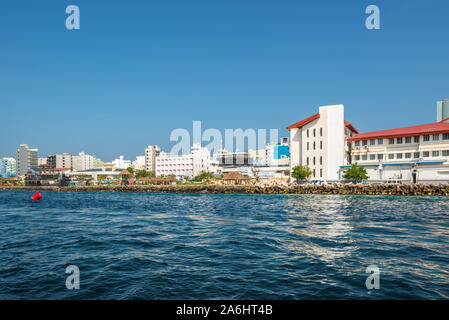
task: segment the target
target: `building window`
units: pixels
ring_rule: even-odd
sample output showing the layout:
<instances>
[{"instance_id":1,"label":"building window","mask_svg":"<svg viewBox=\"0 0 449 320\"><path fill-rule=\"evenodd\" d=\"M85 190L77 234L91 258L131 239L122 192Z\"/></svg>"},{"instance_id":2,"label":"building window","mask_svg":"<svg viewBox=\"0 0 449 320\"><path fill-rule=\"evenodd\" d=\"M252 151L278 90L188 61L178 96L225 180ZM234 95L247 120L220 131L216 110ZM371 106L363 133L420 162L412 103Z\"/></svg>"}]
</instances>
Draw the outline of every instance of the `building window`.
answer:
<instances>
[{"instance_id":1,"label":"building window","mask_svg":"<svg viewBox=\"0 0 449 320\"><path fill-rule=\"evenodd\" d=\"M420 137L419 136L415 136L414 139L414 143L419 143L420 139Z\"/></svg>"},{"instance_id":2,"label":"building window","mask_svg":"<svg viewBox=\"0 0 449 320\"><path fill-rule=\"evenodd\" d=\"M424 134L423 139L425 142L430 141L430 136L429 135L425 135Z\"/></svg>"},{"instance_id":3,"label":"building window","mask_svg":"<svg viewBox=\"0 0 449 320\"><path fill-rule=\"evenodd\" d=\"M370 160L375 160L376 156L375 158L375 154L371 154L370 156Z\"/></svg>"},{"instance_id":4,"label":"building window","mask_svg":"<svg viewBox=\"0 0 449 320\"><path fill-rule=\"evenodd\" d=\"M355 155L354 157L355 161L359 161L360 159L360 155Z\"/></svg>"},{"instance_id":5,"label":"building window","mask_svg":"<svg viewBox=\"0 0 449 320\"><path fill-rule=\"evenodd\" d=\"M383 139L378 139L378 144L381 145L383 144Z\"/></svg>"},{"instance_id":6,"label":"building window","mask_svg":"<svg viewBox=\"0 0 449 320\"><path fill-rule=\"evenodd\" d=\"M307 150L309 150L309 142L307 142Z\"/></svg>"},{"instance_id":7,"label":"building window","mask_svg":"<svg viewBox=\"0 0 449 320\"><path fill-rule=\"evenodd\" d=\"M439 155L439 151L432 151L432 157L438 157Z\"/></svg>"},{"instance_id":8,"label":"building window","mask_svg":"<svg viewBox=\"0 0 449 320\"><path fill-rule=\"evenodd\" d=\"M320 136L323 136L323 130L324 129L320 128Z\"/></svg>"},{"instance_id":9,"label":"building window","mask_svg":"<svg viewBox=\"0 0 449 320\"><path fill-rule=\"evenodd\" d=\"M403 138L401 137L402 138L397 138L397 144L402 144L403 142Z\"/></svg>"},{"instance_id":10,"label":"building window","mask_svg":"<svg viewBox=\"0 0 449 320\"><path fill-rule=\"evenodd\" d=\"M306 159L307 167L309 164L309 157L307 157Z\"/></svg>"},{"instance_id":11,"label":"building window","mask_svg":"<svg viewBox=\"0 0 449 320\"><path fill-rule=\"evenodd\" d=\"M430 153L428 151L424 151L426 152L423 152L423 157L425 158L429 157Z\"/></svg>"},{"instance_id":12,"label":"building window","mask_svg":"<svg viewBox=\"0 0 449 320\"><path fill-rule=\"evenodd\" d=\"M307 129L307 138L309 138L309 129Z\"/></svg>"},{"instance_id":13,"label":"building window","mask_svg":"<svg viewBox=\"0 0 449 320\"><path fill-rule=\"evenodd\" d=\"M420 152L414 152L414 159L419 159L420 155Z\"/></svg>"},{"instance_id":14,"label":"building window","mask_svg":"<svg viewBox=\"0 0 449 320\"><path fill-rule=\"evenodd\" d=\"M371 139L370 141L370 145L375 145L375 139Z\"/></svg>"},{"instance_id":15,"label":"building window","mask_svg":"<svg viewBox=\"0 0 449 320\"><path fill-rule=\"evenodd\" d=\"M449 133L445 133L444 135L443 133L443 140L449 140Z\"/></svg>"},{"instance_id":16,"label":"building window","mask_svg":"<svg viewBox=\"0 0 449 320\"><path fill-rule=\"evenodd\" d=\"M405 153L405 158L407 159L411 159L411 153Z\"/></svg>"},{"instance_id":17,"label":"building window","mask_svg":"<svg viewBox=\"0 0 449 320\"><path fill-rule=\"evenodd\" d=\"M317 164L316 163L316 159L317 158L313 157L313 165Z\"/></svg>"},{"instance_id":18,"label":"building window","mask_svg":"<svg viewBox=\"0 0 449 320\"><path fill-rule=\"evenodd\" d=\"M394 154L388 154L388 159L390 160L394 159Z\"/></svg>"},{"instance_id":19,"label":"building window","mask_svg":"<svg viewBox=\"0 0 449 320\"><path fill-rule=\"evenodd\" d=\"M313 129L313 137L316 137L316 129Z\"/></svg>"},{"instance_id":20,"label":"building window","mask_svg":"<svg viewBox=\"0 0 449 320\"><path fill-rule=\"evenodd\" d=\"M362 155L362 161L365 160L367 160L367 155Z\"/></svg>"},{"instance_id":21,"label":"building window","mask_svg":"<svg viewBox=\"0 0 449 320\"><path fill-rule=\"evenodd\" d=\"M396 155L396 159L402 159L402 153L397 153Z\"/></svg>"},{"instance_id":22,"label":"building window","mask_svg":"<svg viewBox=\"0 0 449 320\"><path fill-rule=\"evenodd\" d=\"M367 140L363 140L362 142L362 146L367 146Z\"/></svg>"},{"instance_id":23,"label":"building window","mask_svg":"<svg viewBox=\"0 0 449 320\"><path fill-rule=\"evenodd\" d=\"M449 150L443 150L442 152L442 156L449 156Z\"/></svg>"},{"instance_id":24,"label":"building window","mask_svg":"<svg viewBox=\"0 0 449 320\"><path fill-rule=\"evenodd\" d=\"M433 139L434 141L438 141L439 139L439 134L433 134Z\"/></svg>"},{"instance_id":25,"label":"building window","mask_svg":"<svg viewBox=\"0 0 449 320\"><path fill-rule=\"evenodd\" d=\"M314 140L313 145L313 150L317 149L316 148L316 143Z\"/></svg>"},{"instance_id":26,"label":"building window","mask_svg":"<svg viewBox=\"0 0 449 320\"><path fill-rule=\"evenodd\" d=\"M322 172L322 168L320 168L320 177L324 176L323 175Z\"/></svg>"},{"instance_id":27,"label":"building window","mask_svg":"<svg viewBox=\"0 0 449 320\"><path fill-rule=\"evenodd\" d=\"M360 141L355 141L355 147L359 147L360 145Z\"/></svg>"},{"instance_id":28,"label":"building window","mask_svg":"<svg viewBox=\"0 0 449 320\"><path fill-rule=\"evenodd\" d=\"M405 139L405 143L411 143L411 137L406 137Z\"/></svg>"},{"instance_id":29,"label":"building window","mask_svg":"<svg viewBox=\"0 0 449 320\"><path fill-rule=\"evenodd\" d=\"M323 164L322 157L321 155L320 157L320 165L322 165Z\"/></svg>"},{"instance_id":30,"label":"building window","mask_svg":"<svg viewBox=\"0 0 449 320\"><path fill-rule=\"evenodd\" d=\"M389 144L394 144L394 138L390 138L389 140Z\"/></svg>"},{"instance_id":31,"label":"building window","mask_svg":"<svg viewBox=\"0 0 449 320\"><path fill-rule=\"evenodd\" d=\"M323 147L323 143L324 142L320 141L320 148L322 151Z\"/></svg>"},{"instance_id":32,"label":"building window","mask_svg":"<svg viewBox=\"0 0 449 320\"><path fill-rule=\"evenodd\" d=\"M378 154L377 157L378 160L383 160L383 154Z\"/></svg>"},{"instance_id":33,"label":"building window","mask_svg":"<svg viewBox=\"0 0 449 320\"><path fill-rule=\"evenodd\" d=\"M314 168L313 170L313 177L315 178L316 177L316 173L314 172L316 172Z\"/></svg>"}]
</instances>

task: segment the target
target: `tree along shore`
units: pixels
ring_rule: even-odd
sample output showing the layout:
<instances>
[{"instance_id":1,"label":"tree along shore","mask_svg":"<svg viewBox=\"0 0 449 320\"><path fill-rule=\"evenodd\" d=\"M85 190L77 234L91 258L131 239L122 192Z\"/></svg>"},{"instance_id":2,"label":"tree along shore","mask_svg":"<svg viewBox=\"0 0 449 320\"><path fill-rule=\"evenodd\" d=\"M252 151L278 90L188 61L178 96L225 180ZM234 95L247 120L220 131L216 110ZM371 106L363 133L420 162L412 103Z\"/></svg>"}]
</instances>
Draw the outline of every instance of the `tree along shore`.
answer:
<instances>
[{"instance_id":1,"label":"tree along shore","mask_svg":"<svg viewBox=\"0 0 449 320\"><path fill-rule=\"evenodd\" d=\"M299 184L261 186L253 185L219 185L197 184L195 185L152 185L130 186L126 185L108 186L49 187L39 186L26 187L22 186L0 186L0 190L52 191L89 192L123 192L146 193L185 193L220 194L328 194L353 195L391 195L426 196L449 196L449 184L428 185L422 184L338 184L327 185Z\"/></svg>"}]
</instances>

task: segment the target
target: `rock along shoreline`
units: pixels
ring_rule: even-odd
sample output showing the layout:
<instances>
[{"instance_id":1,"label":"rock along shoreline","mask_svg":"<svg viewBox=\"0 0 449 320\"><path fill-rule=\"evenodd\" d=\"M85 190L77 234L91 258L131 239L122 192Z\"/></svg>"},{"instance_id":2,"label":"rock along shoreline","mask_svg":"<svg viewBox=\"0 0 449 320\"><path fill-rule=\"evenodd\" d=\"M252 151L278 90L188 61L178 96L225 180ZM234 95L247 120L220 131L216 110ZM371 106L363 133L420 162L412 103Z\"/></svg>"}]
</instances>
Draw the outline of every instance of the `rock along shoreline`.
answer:
<instances>
[{"instance_id":1,"label":"rock along shoreline","mask_svg":"<svg viewBox=\"0 0 449 320\"><path fill-rule=\"evenodd\" d=\"M186 193L199 194L319 194L328 195L332 194L339 195L386 195L409 196L449 196L449 184L430 185L418 184L420 185L403 184L399 185L395 184L344 184L322 185L313 185L307 184L301 185L293 184L286 186L275 185L271 186L243 185L214 185L200 184L198 185L155 185L133 186L122 185L114 186L74 186L66 187L30 186L0 186L0 190L48 191L92 192L111 192L134 193Z\"/></svg>"}]
</instances>

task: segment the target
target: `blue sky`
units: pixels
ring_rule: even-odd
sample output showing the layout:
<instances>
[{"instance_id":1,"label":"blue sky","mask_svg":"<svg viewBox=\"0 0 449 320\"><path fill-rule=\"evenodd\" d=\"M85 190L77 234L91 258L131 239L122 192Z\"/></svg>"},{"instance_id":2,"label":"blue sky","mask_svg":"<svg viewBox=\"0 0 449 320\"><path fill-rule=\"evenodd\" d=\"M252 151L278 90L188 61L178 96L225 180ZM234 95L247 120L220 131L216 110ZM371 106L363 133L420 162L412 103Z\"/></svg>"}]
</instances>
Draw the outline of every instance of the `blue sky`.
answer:
<instances>
[{"instance_id":1,"label":"blue sky","mask_svg":"<svg viewBox=\"0 0 449 320\"><path fill-rule=\"evenodd\" d=\"M436 118L436 101L449 96L449 18L449 1L396 0L392 1L322 0L299 1L271 0L114 1L110 0L34 1L2 1L0 8L0 156L14 156L16 147L22 142L39 149L39 157L62 152L76 153L83 151L109 161L123 153L128 160L142 154L147 144L157 144L168 151L173 144L169 140L170 132L176 128L192 129L192 120L202 120L203 129L210 128L279 128L281 135L287 134L285 127L316 112L319 105L344 103L346 118L362 132L433 122ZM81 29L70 31L65 28L65 7L71 4L79 5L81 13ZM365 8L370 4L379 5L381 12L381 30L366 30L365 25Z\"/></svg>"}]
</instances>

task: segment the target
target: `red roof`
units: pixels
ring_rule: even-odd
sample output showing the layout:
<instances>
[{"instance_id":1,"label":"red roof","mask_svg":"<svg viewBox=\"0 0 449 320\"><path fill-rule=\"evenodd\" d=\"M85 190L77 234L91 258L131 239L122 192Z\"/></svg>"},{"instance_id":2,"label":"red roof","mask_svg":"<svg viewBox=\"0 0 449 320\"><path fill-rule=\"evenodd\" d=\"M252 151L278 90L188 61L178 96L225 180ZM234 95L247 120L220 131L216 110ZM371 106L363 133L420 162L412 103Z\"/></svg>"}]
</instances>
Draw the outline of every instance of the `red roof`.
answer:
<instances>
[{"instance_id":1,"label":"red roof","mask_svg":"<svg viewBox=\"0 0 449 320\"><path fill-rule=\"evenodd\" d=\"M345 126L350 130L358 134L359 133L354 126L350 122L345 120Z\"/></svg>"},{"instance_id":2,"label":"red roof","mask_svg":"<svg viewBox=\"0 0 449 320\"><path fill-rule=\"evenodd\" d=\"M305 119L287 127L286 129L289 130L295 128L300 128L317 119L320 118L320 114L318 113L317 113ZM345 121L345 126L352 131L356 133L358 133L358 132L355 128L349 121Z\"/></svg>"},{"instance_id":3,"label":"red roof","mask_svg":"<svg viewBox=\"0 0 449 320\"><path fill-rule=\"evenodd\" d=\"M449 123L441 122L432 123L421 125L406 127L394 129L384 130L371 132L358 134L353 137L348 139L348 141L352 141L372 139L379 138L388 138L403 137L423 135L432 134L449 133Z\"/></svg>"},{"instance_id":4,"label":"red roof","mask_svg":"<svg viewBox=\"0 0 449 320\"><path fill-rule=\"evenodd\" d=\"M287 127L286 129L288 130L296 128L300 128L313 121L319 118L321 114L317 113L305 119Z\"/></svg>"}]
</instances>

